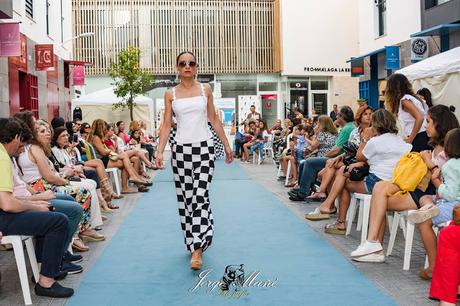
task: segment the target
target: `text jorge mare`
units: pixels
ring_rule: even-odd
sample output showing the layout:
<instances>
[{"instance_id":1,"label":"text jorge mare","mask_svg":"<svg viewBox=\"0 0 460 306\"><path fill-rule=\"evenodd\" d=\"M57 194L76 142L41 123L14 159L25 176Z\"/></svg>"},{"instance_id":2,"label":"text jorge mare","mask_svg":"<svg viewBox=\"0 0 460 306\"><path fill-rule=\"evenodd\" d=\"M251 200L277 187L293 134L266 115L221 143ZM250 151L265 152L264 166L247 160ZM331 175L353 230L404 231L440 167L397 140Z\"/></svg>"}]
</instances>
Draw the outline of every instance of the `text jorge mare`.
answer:
<instances>
[{"instance_id":1,"label":"text jorge mare","mask_svg":"<svg viewBox=\"0 0 460 306\"><path fill-rule=\"evenodd\" d=\"M273 280L257 280L261 272L259 271L253 271L244 281L242 285L243 288L271 288L276 286L278 279L276 278ZM209 274L214 270L212 269L208 269L203 271L198 275L196 285L188 290L191 292L194 292L202 287L208 288L209 293L210 292L217 288L222 284L222 280L213 281L208 279Z\"/></svg>"}]
</instances>

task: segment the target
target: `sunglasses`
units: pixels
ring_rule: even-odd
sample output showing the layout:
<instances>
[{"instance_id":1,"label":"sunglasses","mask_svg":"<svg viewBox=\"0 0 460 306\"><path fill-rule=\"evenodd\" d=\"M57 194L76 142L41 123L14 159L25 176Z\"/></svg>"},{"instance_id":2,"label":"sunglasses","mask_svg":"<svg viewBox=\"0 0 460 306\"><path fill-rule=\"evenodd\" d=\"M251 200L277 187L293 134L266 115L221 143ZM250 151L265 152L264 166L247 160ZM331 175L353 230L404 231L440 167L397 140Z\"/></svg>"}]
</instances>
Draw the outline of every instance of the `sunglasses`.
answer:
<instances>
[{"instance_id":1,"label":"sunglasses","mask_svg":"<svg viewBox=\"0 0 460 306\"><path fill-rule=\"evenodd\" d=\"M186 67L187 65L192 68L196 67L197 65L196 61L180 61L178 64L179 67L182 68Z\"/></svg>"}]
</instances>

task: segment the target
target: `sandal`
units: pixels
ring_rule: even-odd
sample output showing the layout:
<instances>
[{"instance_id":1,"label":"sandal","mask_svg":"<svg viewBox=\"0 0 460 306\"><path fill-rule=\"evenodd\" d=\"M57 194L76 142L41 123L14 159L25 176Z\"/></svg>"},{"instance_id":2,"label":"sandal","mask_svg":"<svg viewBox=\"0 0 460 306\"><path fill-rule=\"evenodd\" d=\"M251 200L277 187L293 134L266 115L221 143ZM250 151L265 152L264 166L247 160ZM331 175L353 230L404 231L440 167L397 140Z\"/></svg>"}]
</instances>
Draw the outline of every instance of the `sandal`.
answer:
<instances>
[{"instance_id":1,"label":"sandal","mask_svg":"<svg viewBox=\"0 0 460 306\"><path fill-rule=\"evenodd\" d=\"M346 228L342 229L338 228L337 225L340 224L344 224L345 226L345 221L338 220L331 224L327 224L325 227L325 233L339 235L345 235L346 231Z\"/></svg>"},{"instance_id":2,"label":"sandal","mask_svg":"<svg viewBox=\"0 0 460 306\"><path fill-rule=\"evenodd\" d=\"M297 186L297 182L292 182L294 183L289 183L288 185L284 185L286 186L284 187L293 188Z\"/></svg>"},{"instance_id":3,"label":"sandal","mask_svg":"<svg viewBox=\"0 0 460 306\"><path fill-rule=\"evenodd\" d=\"M108 203L108 207L113 210L115 209L119 209L120 207L114 204L110 203Z\"/></svg>"},{"instance_id":4,"label":"sandal","mask_svg":"<svg viewBox=\"0 0 460 306\"><path fill-rule=\"evenodd\" d=\"M335 211L327 212L322 212L319 207L313 211L305 215L305 219L312 221L314 221L325 220L330 219L330 215L333 214L337 213L337 209L333 210Z\"/></svg>"},{"instance_id":5,"label":"sandal","mask_svg":"<svg viewBox=\"0 0 460 306\"><path fill-rule=\"evenodd\" d=\"M121 199L124 197L121 195L119 195L115 193L114 192L111 196L112 199Z\"/></svg>"},{"instance_id":6,"label":"sandal","mask_svg":"<svg viewBox=\"0 0 460 306\"><path fill-rule=\"evenodd\" d=\"M327 197L326 193L322 192L313 192L311 195L306 198L308 202L314 201L318 201L322 202L327 199L325 198ZM324 196L320 196L323 194L324 194Z\"/></svg>"},{"instance_id":7,"label":"sandal","mask_svg":"<svg viewBox=\"0 0 460 306\"><path fill-rule=\"evenodd\" d=\"M85 245L81 239L79 238L73 238L72 247L72 249L77 251L80 252L85 252L89 250L89 247Z\"/></svg>"},{"instance_id":8,"label":"sandal","mask_svg":"<svg viewBox=\"0 0 460 306\"><path fill-rule=\"evenodd\" d=\"M138 188L138 192L148 192L149 190L150 189L146 187L148 186L143 185L139 185Z\"/></svg>"}]
</instances>

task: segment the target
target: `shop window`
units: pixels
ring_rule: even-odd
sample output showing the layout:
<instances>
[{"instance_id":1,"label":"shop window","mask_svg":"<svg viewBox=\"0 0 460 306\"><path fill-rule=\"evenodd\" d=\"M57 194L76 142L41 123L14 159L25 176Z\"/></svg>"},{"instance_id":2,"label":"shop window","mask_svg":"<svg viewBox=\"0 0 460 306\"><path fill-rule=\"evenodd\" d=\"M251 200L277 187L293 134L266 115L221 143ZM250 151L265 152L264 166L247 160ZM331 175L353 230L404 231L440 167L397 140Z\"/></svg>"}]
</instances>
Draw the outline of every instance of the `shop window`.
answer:
<instances>
[{"instance_id":1,"label":"shop window","mask_svg":"<svg viewBox=\"0 0 460 306\"><path fill-rule=\"evenodd\" d=\"M311 90L327 90L328 88L328 81L326 80L312 80L311 83Z\"/></svg>"},{"instance_id":2,"label":"shop window","mask_svg":"<svg viewBox=\"0 0 460 306\"><path fill-rule=\"evenodd\" d=\"M20 109L21 111L25 110L32 111L35 117L39 119L38 100L38 81L37 77L20 71L19 73L20 95Z\"/></svg>"},{"instance_id":3,"label":"shop window","mask_svg":"<svg viewBox=\"0 0 460 306\"><path fill-rule=\"evenodd\" d=\"M361 81L363 82L359 82L359 98L361 99L365 99L369 101L369 85L370 81Z\"/></svg>"},{"instance_id":4,"label":"shop window","mask_svg":"<svg viewBox=\"0 0 460 306\"><path fill-rule=\"evenodd\" d=\"M435 6L451 1L452 0L425 0L425 9L429 9Z\"/></svg>"},{"instance_id":5,"label":"shop window","mask_svg":"<svg viewBox=\"0 0 460 306\"><path fill-rule=\"evenodd\" d=\"M33 0L25 0L25 11L27 16L33 19L34 17L34 13Z\"/></svg>"},{"instance_id":6,"label":"shop window","mask_svg":"<svg viewBox=\"0 0 460 306\"><path fill-rule=\"evenodd\" d=\"M376 13L376 23L377 27L376 36L378 37L382 36L386 34L387 21L386 20L386 0L374 0L375 7Z\"/></svg>"},{"instance_id":7,"label":"shop window","mask_svg":"<svg viewBox=\"0 0 460 306\"><path fill-rule=\"evenodd\" d=\"M259 85L259 91L277 91L277 83L275 82L260 82Z\"/></svg>"}]
</instances>

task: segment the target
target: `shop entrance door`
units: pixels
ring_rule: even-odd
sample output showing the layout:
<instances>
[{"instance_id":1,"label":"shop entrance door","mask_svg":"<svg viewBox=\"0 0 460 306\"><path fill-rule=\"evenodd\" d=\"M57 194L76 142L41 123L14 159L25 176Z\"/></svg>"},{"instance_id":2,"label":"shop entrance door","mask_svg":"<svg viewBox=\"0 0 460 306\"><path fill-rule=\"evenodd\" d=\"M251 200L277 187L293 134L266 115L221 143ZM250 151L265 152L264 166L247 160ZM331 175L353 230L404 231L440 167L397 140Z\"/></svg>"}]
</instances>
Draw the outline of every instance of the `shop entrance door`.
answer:
<instances>
[{"instance_id":1,"label":"shop entrance door","mask_svg":"<svg viewBox=\"0 0 460 306\"><path fill-rule=\"evenodd\" d=\"M317 115L327 115L328 107L328 91L312 91L311 93L311 97L312 105L311 103L312 111Z\"/></svg>"}]
</instances>

